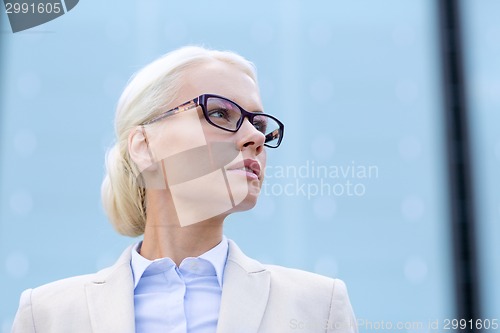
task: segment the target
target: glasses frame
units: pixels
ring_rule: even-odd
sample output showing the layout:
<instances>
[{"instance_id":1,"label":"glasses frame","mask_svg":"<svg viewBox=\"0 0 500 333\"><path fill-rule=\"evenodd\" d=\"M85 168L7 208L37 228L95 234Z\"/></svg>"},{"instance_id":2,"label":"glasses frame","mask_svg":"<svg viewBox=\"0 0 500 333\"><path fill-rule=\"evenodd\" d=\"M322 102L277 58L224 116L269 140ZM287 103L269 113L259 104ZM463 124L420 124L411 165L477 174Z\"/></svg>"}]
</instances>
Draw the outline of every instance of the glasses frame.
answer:
<instances>
[{"instance_id":1,"label":"glasses frame","mask_svg":"<svg viewBox=\"0 0 500 333\"><path fill-rule=\"evenodd\" d=\"M140 125L148 125L156 122L173 115L201 106L205 118L209 124L220 129L231 132L237 132L241 127L246 117L253 126L253 120L255 116L266 116L276 121L279 126L278 132L274 131L266 135L265 136L265 146L271 148L277 148L281 143L284 133L284 124L273 116L260 112L250 112L244 109L233 101L220 95L210 94L203 94L174 108L170 109L143 123ZM237 126L235 130L225 128L218 125L211 121L208 113L207 102L209 98L218 98L234 104L240 111L241 117L237 124ZM280 135L278 141L275 146L267 144L267 142L273 139L276 135Z\"/></svg>"}]
</instances>

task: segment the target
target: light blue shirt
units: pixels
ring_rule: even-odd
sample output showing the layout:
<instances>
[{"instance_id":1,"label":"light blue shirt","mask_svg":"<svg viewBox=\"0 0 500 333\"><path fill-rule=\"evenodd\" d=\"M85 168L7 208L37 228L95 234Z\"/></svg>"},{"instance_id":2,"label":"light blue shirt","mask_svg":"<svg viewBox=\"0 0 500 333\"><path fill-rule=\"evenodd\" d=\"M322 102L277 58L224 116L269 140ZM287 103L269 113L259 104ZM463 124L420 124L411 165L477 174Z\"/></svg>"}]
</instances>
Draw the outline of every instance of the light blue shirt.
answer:
<instances>
[{"instance_id":1,"label":"light blue shirt","mask_svg":"<svg viewBox=\"0 0 500 333\"><path fill-rule=\"evenodd\" d=\"M132 248L131 266L133 274L135 287L134 292L135 324L137 333L165 332L174 333L216 333L222 290L223 274L226 262L228 250L228 241L224 235L222 241L215 247L196 258L190 257L184 259L178 268L170 258L163 258L152 261L141 256L138 251L143 242L140 242Z\"/></svg>"}]
</instances>

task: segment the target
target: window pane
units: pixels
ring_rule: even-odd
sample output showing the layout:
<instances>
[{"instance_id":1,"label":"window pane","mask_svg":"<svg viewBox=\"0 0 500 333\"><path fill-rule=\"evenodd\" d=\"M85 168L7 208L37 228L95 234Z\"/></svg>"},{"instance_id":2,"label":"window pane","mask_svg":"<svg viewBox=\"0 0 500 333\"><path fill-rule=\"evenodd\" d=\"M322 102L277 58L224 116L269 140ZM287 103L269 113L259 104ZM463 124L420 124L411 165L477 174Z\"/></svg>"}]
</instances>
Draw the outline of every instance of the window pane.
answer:
<instances>
[{"instance_id":1,"label":"window pane","mask_svg":"<svg viewBox=\"0 0 500 333\"><path fill-rule=\"evenodd\" d=\"M497 283L500 279L500 193L499 189L500 179L500 66L499 60L500 56L500 23L497 16L500 11L500 3L496 1L462 1L463 8L464 34L464 47L466 59L466 72L469 84L468 86L471 130L473 147L474 175L478 224L479 249L482 280L482 296L484 303L483 318L499 318L500 312L500 288Z\"/></svg>"},{"instance_id":2,"label":"window pane","mask_svg":"<svg viewBox=\"0 0 500 333\"><path fill-rule=\"evenodd\" d=\"M343 279L347 284L357 317L364 322L363 332L379 322L427 324L429 320L453 317L449 245L439 59L434 0L324 1L320 4L297 0L237 2L227 0L197 2L195 11L190 1L148 1L148 5L128 5L116 0L103 2L99 9L81 4L64 16L25 34L2 34L2 91L0 215L2 229L1 276L6 278L1 288L0 321L6 327L13 317L21 290L72 275L89 273L112 263L131 240L116 235L104 216L99 200L105 150L113 142L113 112L119 96L132 72L164 53L185 44L200 44L219 49L232 49L253 61L257 66L265 111L286 123L285 138L278 150L268 150L267 181L256 209L228 218L225 234L236 241L247 254L264 262L299 268ZM2 31L11 31L4 20ZM199 13L217 13L216 17Z\"/></svg>"}]
</instances>

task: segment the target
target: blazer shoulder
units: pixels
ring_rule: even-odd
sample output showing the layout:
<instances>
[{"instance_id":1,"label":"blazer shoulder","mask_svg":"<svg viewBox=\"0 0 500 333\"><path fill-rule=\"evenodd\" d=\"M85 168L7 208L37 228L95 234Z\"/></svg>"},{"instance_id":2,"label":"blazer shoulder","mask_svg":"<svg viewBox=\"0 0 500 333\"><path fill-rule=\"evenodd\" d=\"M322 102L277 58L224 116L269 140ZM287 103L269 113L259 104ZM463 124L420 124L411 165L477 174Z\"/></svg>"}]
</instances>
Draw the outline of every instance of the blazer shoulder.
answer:
<instances>
[{"instance_id":1,"label":"blazer shoulder","mask_svg":"<svg viewBox=\"0 0 500 333\"><path fill-rule=\"evenodd\" d=\"M75 276L62 279L58 280L45 284L39 286L31 289L34 295L47 295L49 296L58 293L66 293L67 290L73 290L78 289L79 286L83 287L87 283L93 280L97 273L89 274Z\"/></svg>"},{"instance_id":2,"label":"blazer shoulder","mask_svg":"<svg viewBox=\"0 0 500 333\"><path fill-rule=\"evenodd\" d=\"M320 306L323 308L327 308L331 302L331 298L336 283L336 279L301 270L274 265L264 265L270 274L271 289L275 295L279 295L290 302L295 303L297 302L302 304L307 303L311 306Z\"/></svg>"},{"instance_id":3,"label":"blazer shoulder","mask_svg":"<svg viewBox=\"0 0 500 333\"><path fill-rule=\"evenodd\" d=\"M21 295L19 303L19 307L14 320L12 331L13 333L22 332L31 332L40 331L40 322L54 322L59 318L64 318L68 316L68 313L80 311L82 313L81 309L85 307L85 285L87 281L91 281L94 274L88 274L64 279L56 281L31 289L26 289Z\"/></svg>"},{"instance_id":4,"label":"blazer shoulder","mask_svg":"<svg viewBox=\"0 0 500 333\"><path fill-rule=\"evenodd\" d=\"M130 251L130 246L124 252L120 258L114 265L92 274L88 274L71 277L48 283L32 289L28 289L23 292L20 299L19 306L13 326L13 332L50 331L54 331L54 327L63 326L62 322L71 325L71 329L65 331L75 331L75 327L81 327L81 331L85 331L88 326L88 310L87 306L88 292L88 287L103 284L109 281L127 281L127 285L131 284ZM71 322L62 320L60 318L71 318Z\"/></svg>"},{"instance_id":5,"label":"blazer shoulder","mask_svg":"<svg viewBox=\"0 0 500 333\"><path fill-rule=\"evenodd\" d=\"M340 279L336 279L318 274L298 269L285 267L276 265L267 265L267 264L263 266L271 273L271 279L278 279L283 282L287 282L293 284L313 284L316 288L321 287L332 289L335 282Z\"/></svg>"},{"instance_id":6,"label":"blazer shoulder","mask_svg":"<svg viewBox=\"0 0 500 333\"><path fill-rule=\"evenodd\" d=\"M327 300L334 305L341 306L345 305L350 307L349 295L348 294L347 287L344 281L338 278L333 278L310 272L301 270L274 265L264 265L271 274L271 285L276 288L282 287L286 289L305 294L309 296L308 298L318 300L320 299Z\"/></svg>"},{"instance_id":7,"label":"blazer shoulder","mask_svg":"<svg viewBox=\"0 0 500 333\"><path fill-rule=\"evenodd\" d=\"M280 316L279 311L287 309L286 317L290 319L288 323L290 328L298 328L302 327L307 331L317 331L318 325L327 332L357 332L354 315L347 291L346 285L341 279L324 276L314 273L296 269L273 265L264 265L270 274L271 280L271 297L269 303L275 315Z\"/></svg>"},{"instance_id":8,"label":"blazer shoulder","mask_svg":"<svg viewBox=\"0 0 500 333\"><path fill-rule=\"evenodd\" d=\"M86 284L93 283L103 283L117 270L125 266L130 266L130 252L131 246L129 246L121 255L117 262L111 266L102 269L94 273L75 276L62 279L42 285L31 290L33 296L45 296L49 297L59 293L65 294L69 291L73 292L79 290L83 291Z\"/></svg>"}]
</instances>

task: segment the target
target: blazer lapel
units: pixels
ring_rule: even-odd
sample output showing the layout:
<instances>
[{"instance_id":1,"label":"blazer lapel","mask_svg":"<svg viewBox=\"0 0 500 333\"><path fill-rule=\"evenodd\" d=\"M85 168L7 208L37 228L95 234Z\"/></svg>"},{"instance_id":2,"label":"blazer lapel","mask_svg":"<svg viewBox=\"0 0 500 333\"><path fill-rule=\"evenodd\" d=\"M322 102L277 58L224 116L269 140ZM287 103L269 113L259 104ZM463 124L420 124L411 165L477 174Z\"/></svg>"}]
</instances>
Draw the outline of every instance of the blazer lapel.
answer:
<instances>
[{"instance_id":1,"label":"blazer lapel","mask_svg":"<svg viewBox=\"0 0 500 333\"><path fill-rule=\"evenodd\" d=\"M238 247L233 241L229 240L229 252L224 273L222 294L220 311L217 329L217 333L249 333L258 332L259 327L266 308L270 287L270 273L258 262L244 255Z\"/></svg>"},{"instance_id":2,"label":"blazer lapel","mask_svg":"<svg viewBox=\"0 0 500 333\"><path fill-rule=\"evenodd\" d=\"M116 264L95 274L95 279L86 285L86 292L90 318L93 333L111 333L115 332L126 333L134 333L135 327L133 277L130 265L130 256L131 247L128 247L123 253Z\"/></svg>"}]
</instances>

